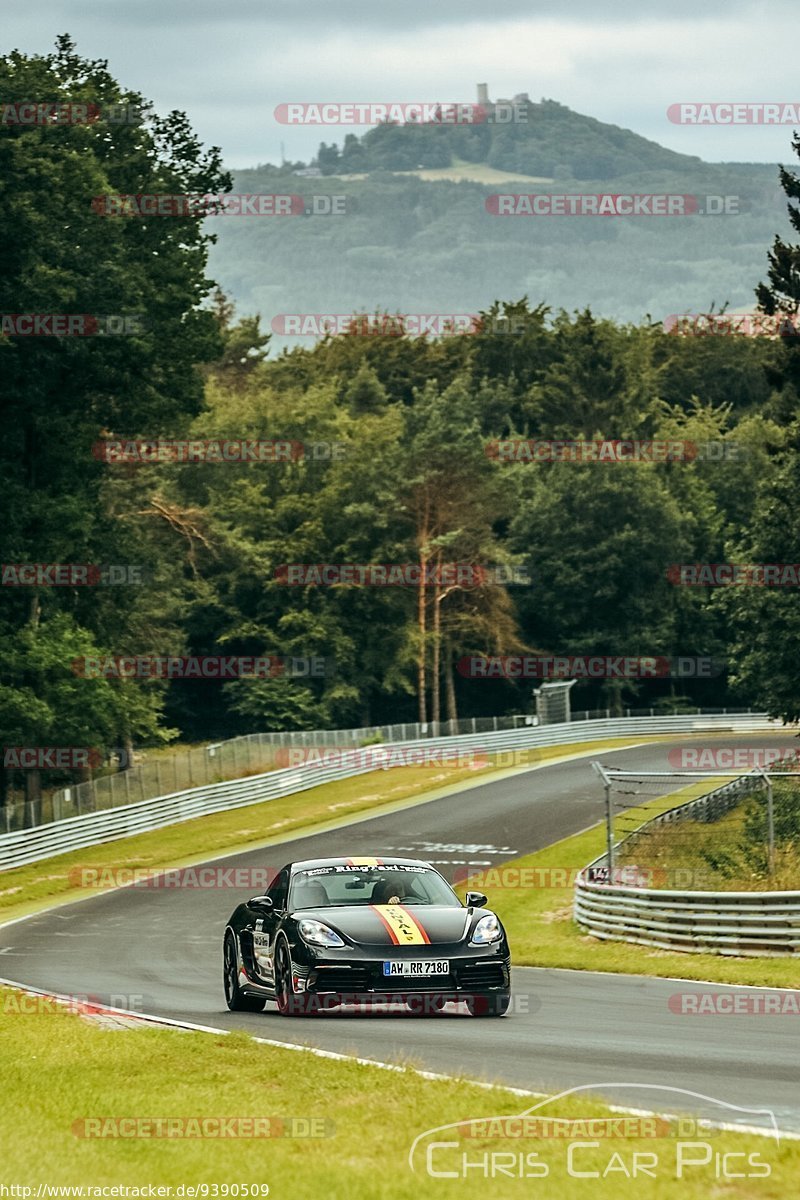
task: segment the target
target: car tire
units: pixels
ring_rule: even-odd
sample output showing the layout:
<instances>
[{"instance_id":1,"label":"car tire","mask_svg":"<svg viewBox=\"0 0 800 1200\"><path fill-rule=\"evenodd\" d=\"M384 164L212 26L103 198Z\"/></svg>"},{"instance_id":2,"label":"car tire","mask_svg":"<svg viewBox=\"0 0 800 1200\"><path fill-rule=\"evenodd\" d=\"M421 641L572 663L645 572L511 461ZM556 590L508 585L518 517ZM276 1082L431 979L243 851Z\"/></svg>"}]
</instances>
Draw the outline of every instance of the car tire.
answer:
<instances>
[{"instance_id":1,"label":"car tire","mask_svg":"<svg viewBox=\"0 0 800 1200\"><path fill-rule=\"evenodd\" d=\"M467 1008L473 1017L501 1017L505 1016L510 1005L510 993L494 993L487 995L475 995L466 999Z\"/></svg>"},{"instance_id":2,"label":"car tire","mask_svg":"<svg viewBox=\"0 0 800 1200\"><path fill-rule=\"evenodd\" d=\"M259 1012L264 1010L266 1000L245 994L239 984L239 968L234 934L229 930L225 936L223 956L223 981L227 1006L230 1011L239 1012Z\"/></svg>"},{"instance_id":3,"label":"car tire","mask_svg":"<svg viewBox=\"0 0 800 1200\"><path fill-rule=\"evenodd\" d=\"M306 996L294 993L291 986L291 963L285 942L281 941L276 948L274 964L275 997L279 1015L288 1017L308 1015L311 1009Z\"/></svg>"}]
</instances>

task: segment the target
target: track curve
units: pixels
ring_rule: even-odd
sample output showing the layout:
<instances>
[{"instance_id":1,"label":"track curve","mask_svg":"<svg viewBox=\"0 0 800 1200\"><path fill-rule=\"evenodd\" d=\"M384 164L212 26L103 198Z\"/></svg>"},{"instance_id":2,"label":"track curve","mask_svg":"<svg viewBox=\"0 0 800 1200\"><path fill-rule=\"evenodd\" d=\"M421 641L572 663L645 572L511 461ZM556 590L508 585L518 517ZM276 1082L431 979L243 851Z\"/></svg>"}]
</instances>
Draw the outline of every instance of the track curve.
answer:
<instances>
[{"instance_id":1,"label":"track curve","mask_svg":"<svg viewBox=\"0 0 800 1200\"><path fill-rule=\"evenodd\" d=\"M254 890L126 888L0 927L1 974L21 984L62 993L94 996L105 1002L217 1028L242 1028L259 1036L297 1042L383 1061L402 1055L431 1070L493 1079L531 1090L551 1091L584 1084L647 1084L688 1089L748 1108L766 1108L775 1113L781 1128L800 1131L800 1063L795 1016L682 1016L671 1011L668 998L679 990L704 990L702 985L639 977L532 968L514 968L515 1007L505 1020L476 1022L458 1013L422 1019L389 1015L324 1017L294 1022L279 1017L270 1004L264 1014L229 1014L224 1006L220 967L221 934L232 908ZM217 861L228 868L278 866L287 860L325 854L402 853L429 859L447 875L461 865L498 865L587 827L601 818L601 792L587 757L518 774L404 810L371 817L338 830L292 838L281 844ZM667 770L668 742L598 753L603 760L634 770ZM680 743L713 746L797 744L794 739L739 734L729 737L683 737ZM601 1088L615 1102L649 1107L638 1090Z\"/></svg>"}]
</instances>

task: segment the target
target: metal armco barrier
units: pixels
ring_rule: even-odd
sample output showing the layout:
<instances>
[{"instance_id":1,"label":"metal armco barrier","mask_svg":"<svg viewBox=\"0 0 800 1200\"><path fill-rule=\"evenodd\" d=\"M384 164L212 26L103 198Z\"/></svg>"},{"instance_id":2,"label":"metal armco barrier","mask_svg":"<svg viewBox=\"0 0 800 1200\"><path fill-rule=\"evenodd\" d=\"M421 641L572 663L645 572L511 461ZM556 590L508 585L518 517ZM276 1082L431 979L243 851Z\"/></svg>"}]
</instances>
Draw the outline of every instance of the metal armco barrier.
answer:
<instances>
[{"instance_id":1,"label":"metal armco barrier","mask_svg":"<svg viewBox=\"0 0 800 1200\"><path fill-rule=\"evenodd\" d=\"M636 943L667 950L749 957L783 956L800 952L800 891L744 892L683 891L637 887L588 881L588 871L608 865L604 854L580 871L575 883L574 916L577 923L596 938ZM747 775L654 818L625 840L632 841L646 828L695 816L705 820L724 813L743 796L764 785L762 780Z\"/></svg>"},{"instance_id":2,"label":"metal armco barrier","mask_svg":"<svg viewBox=\"0 0 800 1200\"><path fill-rule=\"evenodd\" d=\"M325 783L369 772L375 767L357 760L365 751L342 751L337 762L289 768L169 794L157 798L77 816L0 836L0 871L53 856L168 826L201 816L295 794ZM386 751L419 748L426 751L494 753L596 740L664 733L713 733L758 730L781 730L781 723L760 714L695 714L687 716L643 717L575 721L568 723L440 738L424 738L385 746ZM371 745L368 749L374 754L379 748Z\"/></svg>"}]
</instances>

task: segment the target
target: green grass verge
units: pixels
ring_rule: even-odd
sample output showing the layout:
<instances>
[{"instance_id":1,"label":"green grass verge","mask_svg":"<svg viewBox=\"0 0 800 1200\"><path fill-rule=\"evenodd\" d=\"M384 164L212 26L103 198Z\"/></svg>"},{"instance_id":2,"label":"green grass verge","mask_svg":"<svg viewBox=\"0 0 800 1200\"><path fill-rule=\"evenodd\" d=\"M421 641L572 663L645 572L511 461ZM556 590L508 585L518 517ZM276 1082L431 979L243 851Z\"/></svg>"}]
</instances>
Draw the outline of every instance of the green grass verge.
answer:
<instances>
[{"instance_id":1,"label":"green grass verge","mask_svg":"<svg viewBox=\"0 0 800 1200\"><path fill-rule=\"evenodd\" d=\"M422 1195L463 1200L464 1192L498 1199L538 1194L552 1200L618 1200L621 1188L641 1200L667 1197L694 1200L710 1195L742 1200L791 1196L800 1173L800 1143L716 1131L707 1138L711 1161L676 1180L675 1163L679 1142L674 1136L601 1139L597 1147L578 1150L574 1169L600 1172L601 1178L574 1178L567 1174L567 1139L462 1140L457 1151L437 1152L433 1168L451 1169L463 1149L472 1163L488 1153L535 1154L548 1170L547 1179L485 1178L480 1170L468 1171L466 1179L434 1179L426 1173L424 1154L414 1175L408 1165L408 1151L418 1134L447 1123L522 1112L537 1102L502 1091L486 1091L465 1080L426 1080L411 1071L391 1072L350 1061L335 1061L257 1043L243 1033L216 1035L155 1028L109 1029L70 1013L48 1011L42 1004L26 1015L16 1014L20 994L0 988L0 1069L8 1102L0 1109L1 1184L37 1186L132 1187L198 1185L225 1187L268 1184L272 1198L344 1200L418 1200ZM94 1118L159 1118L288 1118L318 1120L324 1137L154 1139L75 1136L75 1123ZM715 1156L728 1151L753 1155L771 1171L766 1178L719 1180ZM545 1114L570 1119L611 1117L608 1108L594 1099L568 1097L544 1109ZM632 1164L635 1151L657 1155L656 1178L627 1179L618 1163ZM747 1158L735 1158L728 1169L743 1172ZM513 1018L505 1019L509 1037L513 1037Z\"/></svg>"},{"instance_id":2,"label":"green grass verge","mask_svg":"<svg viewBox=\"0 0 800 1200\"><path fill-rule=\"evenodd\" d=\"M614 941L604 941L587 935L572 919L574 874L605 851L606 825L597 826L471 879L457 890L462 896L467 886L483 891L508 930L515 965L522 965L656 976L760 986L800 987L800 956L763 959L730 958L711 954L680 953ZM675 804L675 795L688 800L719 783L703 780L668 797L651 801L630 812L630 826L637 815L643 820Z\"/></svg>"},{"instance_id":3,"label":"green grass verge","mask_svg":"<svg viewBox=\"0 0 800 1200\"><path fill-rule=\"evenodd\" d=\"M484 767L398 767L327 784L287 797L195 819L155 831L46 859L31 865L0 872L0 924L53 905L82 898L90 892L75 879L78 870L145 871L191 865L218 856L278 843L291 835L334 826L364 816L440 796L464 786L498 777L531 765L599 749L618 749L641 739L632 737L611 740L589 741L526 751L527 759L510 763L508 755L492 755Z\"/></svg>"}]
</instances>

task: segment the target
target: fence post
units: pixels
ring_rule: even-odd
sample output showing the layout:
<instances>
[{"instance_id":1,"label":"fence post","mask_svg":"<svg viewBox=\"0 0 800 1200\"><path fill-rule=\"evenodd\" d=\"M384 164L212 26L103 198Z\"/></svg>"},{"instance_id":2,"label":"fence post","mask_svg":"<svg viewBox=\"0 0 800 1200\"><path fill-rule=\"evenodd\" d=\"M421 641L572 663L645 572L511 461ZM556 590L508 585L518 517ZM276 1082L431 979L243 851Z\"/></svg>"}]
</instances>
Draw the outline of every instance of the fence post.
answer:
<instances>
[{"instance_id":1,"label":"fence post","mask_svg":"<svg viewBox=\"0 0 800 1200\"><path fill-rule=\"evenodd\" d=\"M774 819L773 790L771 780L767 773L762 767L756 768L763 777L766 783L767 801L768 845L768 870L770 877L774 876L775 870L775 842Z\"/></svg>"},{"instance_id":2,"label":"fence post","mask_svg":"<svg viewBox=\"0 0 800 1200\"><path fill-rule=\"evenodd\" d=\"M613 882L614 858L613 811L611 796L611 780L601 763L594 761L591 765L604 782L605 806L607 833L607 847L608 883Z\"/></svg>"}]
</instances>

